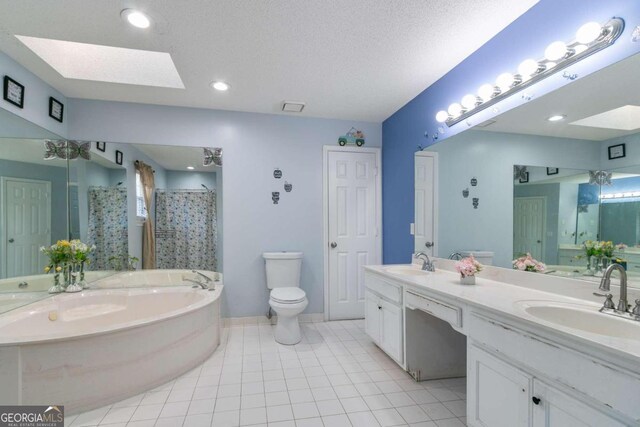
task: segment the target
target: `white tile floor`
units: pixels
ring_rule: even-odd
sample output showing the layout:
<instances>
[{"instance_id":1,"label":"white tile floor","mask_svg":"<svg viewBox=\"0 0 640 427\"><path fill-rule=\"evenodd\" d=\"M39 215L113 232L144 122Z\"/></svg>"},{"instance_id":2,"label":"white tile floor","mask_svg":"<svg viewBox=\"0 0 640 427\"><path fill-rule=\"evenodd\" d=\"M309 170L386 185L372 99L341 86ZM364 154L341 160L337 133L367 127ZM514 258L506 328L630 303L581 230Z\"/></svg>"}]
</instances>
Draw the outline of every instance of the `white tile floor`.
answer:
<instances>
[{"instance_id":1,"label":"white tile floor","mask_svg":"<svg viewBox=\"0 0 640 427\"><path fill-rule=\"evenodd\" d=\"M302 324L304 337L300 344L293 346L281 346L274 341L271 324L248 324L224 328L221 345L211 358L194 370L154 390L112 405L75 416L67 417L67 426L188 427L210 426L329 427L353 426L358 427L396 426L445 427L465 426L466 416L465 406L466 392L465 378L416 383L400 368L370 341L364 332L364 322L360 320Z\"/></svg>"}]
</instances>

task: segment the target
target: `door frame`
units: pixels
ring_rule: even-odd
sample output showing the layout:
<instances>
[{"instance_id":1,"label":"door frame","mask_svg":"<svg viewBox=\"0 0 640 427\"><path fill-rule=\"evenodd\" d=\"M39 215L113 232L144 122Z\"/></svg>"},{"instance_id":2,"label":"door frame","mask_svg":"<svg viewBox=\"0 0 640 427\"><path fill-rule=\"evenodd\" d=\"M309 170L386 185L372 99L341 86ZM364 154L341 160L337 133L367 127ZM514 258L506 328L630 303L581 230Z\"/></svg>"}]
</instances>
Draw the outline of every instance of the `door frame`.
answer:
<instances>
[{"instance_id":1,"label":"door frame","mask_svg":"<svg viewBox=\"0 0 640 427\"><path fill-rule=\"evenodd\" d=\"M415 179L415 157L429 157L433 158L433 226L433 257L439 257L439 230L438 226L439 218L439 159L438 152L432 151L420 151L415 153L414 158L414 181ZM413 235L414 239L414 248L413 253L416 253L415 240L415 212L416 208L415 203L415 181L414 183L414 231Z\"/></svg>"},{"instance_id":2,"label":"door frame","mask_svg":"<svg viewBox=\"0 0 640 427\"><path fill-rule=\"evenodd\" d=\"M323 271L324 293L324 305L323 312L325 321L329 321L329 219L328 210L329 206L328 183L329 179L328 170L328 161L329 153L336 152L371 153L376 155L377 176L376 183L376 210L377 218L376 225L377 229L376 250L376 254L382 264L382 173L381 148L377 147L333 146L325 145L323 148L323 249L324 267Z\"/></svg>"},{"instance_id":3,"label":"door frame","mask_svg":"<svg viewBox=\"0 0 640 427\"><path fill-rule=\"evenodd\" d=\"M517 200L535 199L539 199L543 201L542 212L542 227L541 250L540 259L545 259L546 251L546 242L547 234L546 236L547 220L547 196L525 196L521 197L514 197L514 208L513 223L512 225L515 230L515 205ZM515 254L516 256L514 248L515 246L515 241L512 243L512 253L515 258ZM515 234L514 236L514 241L515 239Z\"/></svg>"},{"instance_id":4,"label":"door frame","mask_svg":"<svg viewBox=\"0 0 640 427\"><path fill-rule=\"evenodd\" d=\"M51 235L52 227L52 205L52 185L51 181L20 178L4 176L0 176L0 256L5 258L0 263L0 278L6 278L7 272L6 259L8 247L7 243L7 238L8 238L5 225L7 219L6 216L6 186L8 181L17 181L33 183L46 184L48 190L49 200L48 214L49 222L49 235Z\"/></svg>"}]
</instances>

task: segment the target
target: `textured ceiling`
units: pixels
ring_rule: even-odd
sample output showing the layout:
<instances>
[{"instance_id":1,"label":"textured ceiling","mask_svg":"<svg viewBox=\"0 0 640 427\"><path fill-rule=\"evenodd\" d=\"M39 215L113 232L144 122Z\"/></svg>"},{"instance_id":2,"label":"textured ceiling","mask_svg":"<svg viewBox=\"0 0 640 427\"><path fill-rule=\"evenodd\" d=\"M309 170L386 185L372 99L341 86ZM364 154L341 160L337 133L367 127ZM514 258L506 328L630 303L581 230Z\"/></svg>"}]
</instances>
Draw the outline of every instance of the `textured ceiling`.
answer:
<instances>
[{"instance_id":1,"label":"textured ceiling","mask_svg":"<svg viewBox=\"0 0 640 427\"><path fill-rule=\"evenodd\" d=\"M26 0L15 1L1 0L0 8L0 45L2 50L68 97L85 98L280 114L282 100L304 101L307 105L301 116L335 118L381 122L452 68L531 7L538 0L260 0L193 0L185 1L155 0L60 0L56 1ZM171 89L65 79L15 38L15 34L61 40L170 53L186 89ZM151 15L155 24L151 30L139 30L128 25L120 17L120 10L131 7L141 9ZM233 85L227 93L214 92L208 85L218 78Z\"/></svg>"}]
</instances>

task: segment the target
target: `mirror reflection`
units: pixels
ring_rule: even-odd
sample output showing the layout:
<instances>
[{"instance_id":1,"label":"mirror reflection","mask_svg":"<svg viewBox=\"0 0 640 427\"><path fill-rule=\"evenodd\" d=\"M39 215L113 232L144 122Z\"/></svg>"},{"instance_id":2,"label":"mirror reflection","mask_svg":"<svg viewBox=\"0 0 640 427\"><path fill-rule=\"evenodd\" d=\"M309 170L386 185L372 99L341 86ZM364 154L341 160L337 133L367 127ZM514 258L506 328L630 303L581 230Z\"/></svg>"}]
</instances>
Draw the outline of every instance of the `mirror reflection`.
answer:
<instances>
[{"instance_id":1,"label":"mirror reflection","mask_svg":"<svg viewBox=\"0 0 640 427\"><path fill-rule=\"evenodd\" d=\"M511 269L516 259L527 255L545 265L544 273L598 280L608 263L617 262L627 268L631 280L640 283L640 178L640 121L635 112L640 104L640 91L628 89L635 87L634 71L640 63L640 55L636 55L505 113L472 129L433 145L416 155L416 172L425 152L439 153L439 198L436 209L438 217L434 255L442 257L473 252L484 256L484 262ZM416 215L416 230L424 228L424 215ZM424 187L416 175L416 206L423 203L418 198L418 189ZM416 252L426 251L423 240L416 238Z\"/></svg>"}]
</instances>

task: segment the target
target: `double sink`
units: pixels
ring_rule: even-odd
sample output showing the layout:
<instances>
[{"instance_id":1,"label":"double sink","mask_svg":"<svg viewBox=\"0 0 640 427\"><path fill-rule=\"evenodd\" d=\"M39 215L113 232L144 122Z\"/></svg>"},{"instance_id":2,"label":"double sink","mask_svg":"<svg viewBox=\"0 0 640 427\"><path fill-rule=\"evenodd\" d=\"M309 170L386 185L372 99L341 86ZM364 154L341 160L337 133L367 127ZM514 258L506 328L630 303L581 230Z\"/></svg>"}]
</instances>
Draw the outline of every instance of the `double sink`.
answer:
<instances>
[{"instance_id":1,"label":"double sink","mask_svg":"<svg viewBox=\"0 0 640 427\"><path fill-rule=\"evenodd\" d=\"M524 300L515 303L516 307L527 315L545 323L588 333L624 339L640 340L640 322L632 321L604 314L599 312L600 305L594 304L567 303L548 300ZM388 273L400 276L418 277L432 275L433 272L424 271L416 266L401 265L388 267L383 270Z\"/></svg>"}]
</instances>

